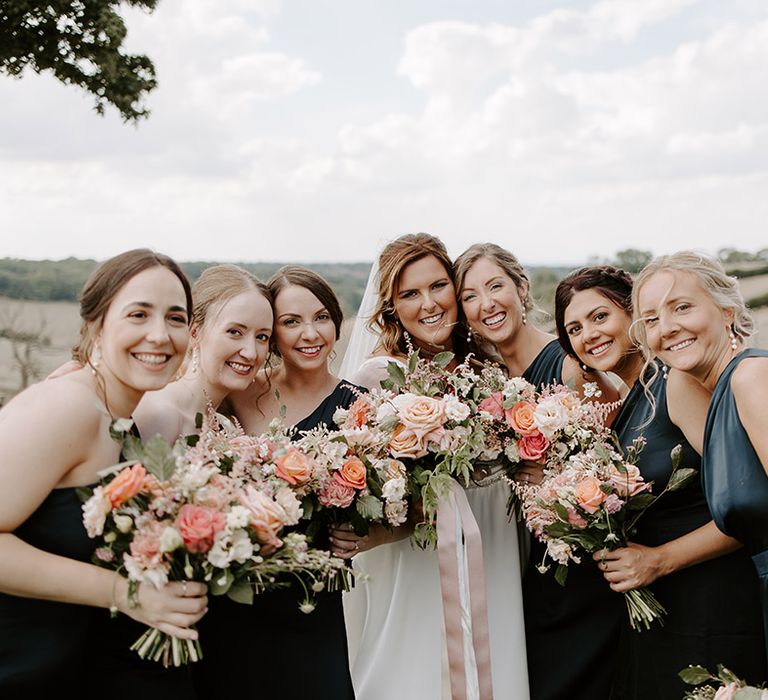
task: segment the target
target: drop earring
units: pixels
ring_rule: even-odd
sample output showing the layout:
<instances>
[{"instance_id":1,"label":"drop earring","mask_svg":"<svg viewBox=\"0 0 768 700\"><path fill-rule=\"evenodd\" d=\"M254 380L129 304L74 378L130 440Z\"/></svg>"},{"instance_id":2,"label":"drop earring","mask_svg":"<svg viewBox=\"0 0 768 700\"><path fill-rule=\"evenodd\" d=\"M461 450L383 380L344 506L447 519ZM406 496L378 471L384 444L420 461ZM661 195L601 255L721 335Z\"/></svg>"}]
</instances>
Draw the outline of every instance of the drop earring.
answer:
<instances>
[{"instance_id":1,"label":"drop earring","mask_svg":"<svg viewBox=\"0 0 768 700\"><path fill-rule=\"evenodd\" d=\"M199 352L197 347L195 347L192 353L191 366L190 368L192 373L197 373L199 366Z\"/></svg>"},{"instance_id":2,"label":"drop earring","mask_svg":"<svg viewBox=\"0 0 768 700\"><path fill-rule=\"evenodd\" d=\"M525 325L527 324L527 315L524 307L523 307L521 315L522 324Z\"/></svg>"},{"instance_id":3,"label":"drop earring","mask_svg":"<svg viewBox=\"0 0 768 700\"><path fill-rule=\"evenodd\" d=\"M100 363L101 357L100 343L97 341L94 345L93 351L92 351L89 363L92 371L95 375Z\"/></svg>"},{"instance_id":4,"label":"drop earring","mask_svg":"<svg viewBox=\"0 0 768 700\"><path fill-rule=\"evenodd\" d=\"M471 327L470 328L468 324L467 329L467 344L471 344L473 339L473 335Z\"/></svg>"},{"instance_id":5,"label":"drop earring","mask_svg":"<svg viewBox=\"0 0 768 700\"><path fill-rule=\"evenodd\" d=\"M732 350L737 350L738 346L738 344L737 339L732 327L731 327L729 331L730 343Z\"/></svg>"},{"instance_id":6,"label":"drop earring","mask_svg":"<svg viewBox=\"0 0 768 700\"><path fill-rule=\"evenodd\" d=\"M580 367L583 373L586 374L591 372L592 370L586 363L582 362L580 362Z\"/></svg>"},{"instance_id":7,"label":"drop earring","mask_svg":"<svg viewBox=\"0 0 768 700\"><path fill-rule=\"evenodd\" d=\"M666 364L662 364L661 369L663 379L666 380L668 376L668 367Z\"/></svg>"}]
</instances>

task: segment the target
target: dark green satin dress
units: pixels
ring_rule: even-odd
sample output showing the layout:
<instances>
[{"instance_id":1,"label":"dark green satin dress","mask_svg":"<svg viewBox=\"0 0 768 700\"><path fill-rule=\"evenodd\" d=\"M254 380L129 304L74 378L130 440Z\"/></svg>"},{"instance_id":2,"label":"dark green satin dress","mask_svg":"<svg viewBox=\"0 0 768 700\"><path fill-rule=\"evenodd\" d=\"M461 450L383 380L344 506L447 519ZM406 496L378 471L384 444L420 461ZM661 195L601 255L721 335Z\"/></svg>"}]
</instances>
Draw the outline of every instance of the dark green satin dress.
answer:
<instances>
[{"instance_id":1,"label":"dark green satin dress","mask_svg":"<svg viewBox=\"0 0 768 700\"><path fill-rule=\"evenodd\" d=\"M713 518L723 532L743 542L758 571L765 635L768 640L768 476L741 422L731 387L731 377L742 360L754 357L768 358L768 351L760 349L746 349L737 355L727 366L718 380L713 393L706 421L702 471L704 490ZM768 407L762 421L768 431ZM768 646L765 652L768 659Z\"/></svg>"},{"instance_id":2,"label":"dark green satin dress","mask_svg":"<svg viewBox=\"0 0 768 700\"><path fill-rule=\"evenodd\" d=\"M626 613L622 597L612 591L590 556L583 557L581 564L570 563L565 587L554 579L555 566L543 575L536 568L542 559L546 547L536 539L532 539L530 556L523 581L523 598L526 632L526 641L531 700L606 700L609 696L614 675L621 622ZM553 383L562 383L562 370L565 353L554 339L539 354L524 373L523 377L538 387Z\"/></svg>"},{"instance_id":3,"label":"dark green satin dress","mask_svg":"<svg viewBox=\"0 0 768 700\"><path fill-rule=\"evenodd\" d=\"M765 663L762 652L762 628L754 567L746 551L740 550L661 577L649 587L667 611L663 626L654 624L649 631L636 632L624 621L621 637L617 675L612 694L613 700L680 700L688 688L678 676L679 671L693 663L712 669L721 663L755 682L765 677ZM648 388L655 401L655 411L639 381L631 388L613 425L623 447L630 446L634 438L642 435L648 440L636 464L645 480L653 482L652 493L660 493L666 487L672 471L671 451L678 443L683 449L681 466L700 469L700 457L669 417L666 384L660 372ZM712 520L698 477L682 489L666 494L642 515L632 541L651 547L659 546L693 531Z\"/></svg>"}]
</instances>

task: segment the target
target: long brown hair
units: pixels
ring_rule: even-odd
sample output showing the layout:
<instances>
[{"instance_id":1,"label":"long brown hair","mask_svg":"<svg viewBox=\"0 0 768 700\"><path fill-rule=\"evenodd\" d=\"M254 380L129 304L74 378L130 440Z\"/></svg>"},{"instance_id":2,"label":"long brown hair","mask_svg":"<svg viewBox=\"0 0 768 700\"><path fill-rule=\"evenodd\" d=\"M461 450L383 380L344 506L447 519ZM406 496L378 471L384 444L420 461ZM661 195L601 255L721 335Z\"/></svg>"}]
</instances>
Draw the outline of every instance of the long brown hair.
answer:
<instances>
[{"instance_id":1,"label":"long brown hair","mask_svg":"<svg viewBox=\"0 0 768 700\"><path fill-rule=\"evenodd\" d=\"M438 237L425 233L404 234L388 244L381 252L378 262L379 268L378 301L368 324L369 329L380 337L375 350L391 354L408 355L408 350L405 339L404 330L395 313L395 299L403 270L410 264L429 256L435 257L445 270L452 283L454 279L453 266L444 244ZM467 340L455 328L452 333L454 352L461 361L467 352Z\"/></svg>"},{"instance_id":2,"label":"long brown hair","mask_svg":"<svg viewBox=\"0 0 768 700\"><path fill-rule=\"evenodd\" d=\"M95 341L104 318L114 298L127 282L141 272L156 267L164 267L176 276L181 283L185 293L188 317L193 307L190 283L178 264L168 256L143 248L128 251L109 259L103 263L90 275L80 294L80 314L82 321L79 340L72 350L73 359L84 365L89 364Z\"/></svg>"}]
</instances>

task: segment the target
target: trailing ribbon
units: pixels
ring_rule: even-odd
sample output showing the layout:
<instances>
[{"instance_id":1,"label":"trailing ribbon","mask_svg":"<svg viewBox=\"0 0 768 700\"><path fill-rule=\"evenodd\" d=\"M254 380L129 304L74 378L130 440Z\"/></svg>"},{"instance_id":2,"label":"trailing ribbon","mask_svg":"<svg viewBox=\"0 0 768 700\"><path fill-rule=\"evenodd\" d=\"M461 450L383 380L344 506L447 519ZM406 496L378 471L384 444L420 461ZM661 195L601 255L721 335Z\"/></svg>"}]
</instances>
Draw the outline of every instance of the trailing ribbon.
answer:
<instances>
[{"instance_id":1,"label":"trailing ribbon","mask_svg":"<svg viewBox=\"0 0 768 700\"><path fill-rule=\"evenodd\" d=\"M466 577L471 615L472 647L476 664L477 682L479 693L478 700L493 700L489 634L481 534L463 489L457 482L453 482L452 489L446 498L440 500L437 514L438 554L452 700L474 700L467 698L467 676L474 671L466 668L464 648L464 634L462 626L462 606L460 584L464 566L464 552L466 552Z\"/></svg>"}]
</instances>

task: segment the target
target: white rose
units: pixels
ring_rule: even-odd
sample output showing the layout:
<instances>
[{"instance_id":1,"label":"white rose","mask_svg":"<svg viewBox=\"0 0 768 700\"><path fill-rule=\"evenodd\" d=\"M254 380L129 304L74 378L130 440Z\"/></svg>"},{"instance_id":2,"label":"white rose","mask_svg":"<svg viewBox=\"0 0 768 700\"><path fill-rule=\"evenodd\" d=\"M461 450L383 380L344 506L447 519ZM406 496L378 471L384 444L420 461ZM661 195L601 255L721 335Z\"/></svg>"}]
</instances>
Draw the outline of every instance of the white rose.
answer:
<instances>
[{"instance_id":1,"label":"white rose","mask_svg":"<svg viewBox=\"0 0 768 700\"><path fill-rule=\"evenodd\" d=\"M534 410L533 420L543 435L549 439L553 437L555 433L562 429L567 425L569 418L568 412L566 408L555 395L541 400Z\"/></svg>"}]
</instances>

